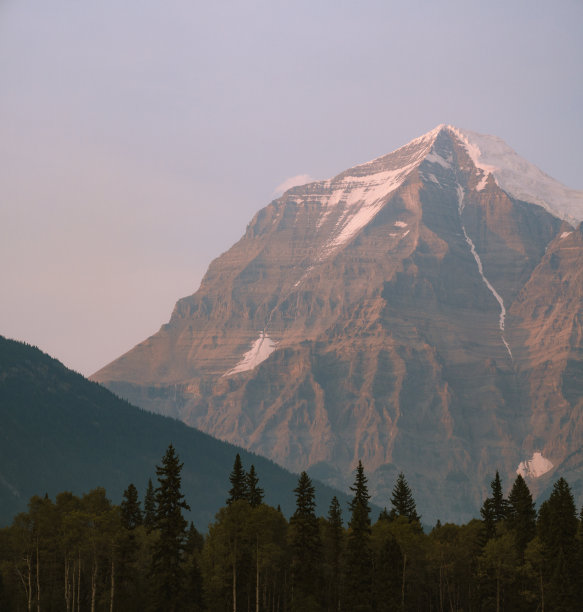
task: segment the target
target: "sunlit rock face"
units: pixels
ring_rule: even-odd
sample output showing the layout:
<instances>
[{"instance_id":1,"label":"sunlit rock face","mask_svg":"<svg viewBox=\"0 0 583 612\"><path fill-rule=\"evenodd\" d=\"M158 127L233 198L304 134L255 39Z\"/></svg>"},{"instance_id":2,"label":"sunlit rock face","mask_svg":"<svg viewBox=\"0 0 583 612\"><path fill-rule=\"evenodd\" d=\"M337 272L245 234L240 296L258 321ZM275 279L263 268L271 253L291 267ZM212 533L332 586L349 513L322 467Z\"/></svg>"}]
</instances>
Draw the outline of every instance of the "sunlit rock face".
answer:
<instances>
[{"instance_id":1,"label":"sunlit rock face","mask_svg":"<svg viewBox=\"0 0 583 612\"><path fill-rule=\"evenodd\" d=\"M552 468L524 470L530 486L537 493L563 468L576 477L583 458L576 454L583 440L583 237L578 223L583 217L583 194L567 189L520 158L499 139L441 125L395 152L348 170L331 179L292 188L256 214L240 241L211 264L196 294L178 301L170 320L159 331L92 377L139 406L178 418L217 437L239 444L297 471L306 469L316 476L344 489L352 482L355 464L362 459L375 503L387 505L397 472L404 471L425 520L466 520L475 515L497 468L511 485L518 466L539 454Z\"/></svg>"}]
</instances>

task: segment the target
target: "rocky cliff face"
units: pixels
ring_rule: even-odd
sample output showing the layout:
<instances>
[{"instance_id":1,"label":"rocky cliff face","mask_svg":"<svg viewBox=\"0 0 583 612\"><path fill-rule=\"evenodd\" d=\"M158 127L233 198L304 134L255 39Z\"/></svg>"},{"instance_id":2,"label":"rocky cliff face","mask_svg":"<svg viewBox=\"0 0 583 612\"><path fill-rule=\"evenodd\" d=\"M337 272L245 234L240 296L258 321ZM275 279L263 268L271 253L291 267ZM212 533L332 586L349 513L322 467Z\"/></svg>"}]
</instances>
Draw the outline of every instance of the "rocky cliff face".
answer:
<instances>
[{"instance_id":1,"label":"rocky cliff face","mask_svg":"<svg viewBox=\"0 0 583 612\"><path fill-rule=\"evenodd\" d=\"M294 471L307 469L315 476L345 489L352 481L355 464L362 458L376 503L386 505L398 471L404 471L426 520L465 520L475 515L496 468L510 480L519 468L535 490L543 488L565 460L574 475L581 464L575 456L583 439L583 236L578 223L583 217L583 193L569 191L520 158L499 139L441 126L396 151L344 172L334 178L291 189L254 216L241 240L211 264L196 294L178 301L170 320L159 332L95 374L93 378L143 408L180 418L188 424L269 457Z\"/></svg>"}]
</instances>

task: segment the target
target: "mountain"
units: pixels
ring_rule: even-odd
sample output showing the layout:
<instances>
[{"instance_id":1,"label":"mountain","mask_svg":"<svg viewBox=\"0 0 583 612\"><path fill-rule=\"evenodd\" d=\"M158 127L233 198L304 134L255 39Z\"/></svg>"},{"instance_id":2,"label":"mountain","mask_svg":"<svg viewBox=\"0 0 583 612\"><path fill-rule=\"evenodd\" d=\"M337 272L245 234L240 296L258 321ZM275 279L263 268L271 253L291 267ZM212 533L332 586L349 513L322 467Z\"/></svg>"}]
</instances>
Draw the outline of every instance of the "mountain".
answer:
<instances>
[{"instance_id":1,"label":"mountain","mask_svg":"<svg viewBox=\"0 0 583 612\"><path fill-rule=\"evenodd\" d=\"M583 346L583 192L569 190L521 158L500 139L442 125L391 153L350 169L329 180L294 187L256 214L240 241L211 264L196 294L179 300L169 321L155 334L95 374L93 378L144 409L174 416L215 436L246 447L296 471L304 469L333 486L348 488L357 460L362 458L376 503L386 505L398 472L405 472L425 519L465 521L476 514L497 468L509 487L519 469L535 493L544 490L555 475L566 472L578 483L582 472Z\"/></svg>"},{"instance_id":2,"label":"mountain","mask_svg":"<svg viewBox=\"0 0 583 612\"><path fill-rule=\"evenodd\" d=\"M101 386L64 367L61 363L33 347L0 337L0 525L8 524L17 512L24 511L30 496L49 494L52 498L65 489L79 495L102 485L114 502L119 503L127 486L134 482L143 499L149 477L156 486L155 466L159 464L169 444L173 444L184 465L182 472L182 490L192 509L189 517L202 532L220 508L224 506L230 484L228 478L238 451L247 470L254 463L268 503L280 506L289 517L295 508L294 490L299 478L264 458L217 440L178 421L143 411L118 398ZM315 483L318 512L326 514L333 495L337 495L346 511L348 497L319 483Z\"/></svg>"}]
</instances>

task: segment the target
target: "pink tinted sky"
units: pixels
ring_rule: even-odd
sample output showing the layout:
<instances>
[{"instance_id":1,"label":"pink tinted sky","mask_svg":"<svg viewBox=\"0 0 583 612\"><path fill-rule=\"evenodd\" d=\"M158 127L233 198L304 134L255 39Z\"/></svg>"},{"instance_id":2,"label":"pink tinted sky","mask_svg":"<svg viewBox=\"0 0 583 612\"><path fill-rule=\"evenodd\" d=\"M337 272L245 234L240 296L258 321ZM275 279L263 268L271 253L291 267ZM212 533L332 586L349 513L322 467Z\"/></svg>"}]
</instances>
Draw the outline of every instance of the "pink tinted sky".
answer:
<instances>
[{"instance_id":1,"label":"pink tinted sky","mask_svg":"<svg viewBox=\"0 0 583 612\"><path fill-rule=\"evenodd\" d=\"M326 0L214 2L132 0L83 3L66 0L3 0L0 9L0 334L35 344L85 375L93 372L157 330L169 318L175 300L194 291L210 261L240 237L253 214L272 199L277 187L298 174L320 179L392 150L443 122L499 136L524 157L570 187L581 189L583 81L581 77L583 5L579 1L531 2L414 1L410 2Z\"/></svg>"}]
</instances>

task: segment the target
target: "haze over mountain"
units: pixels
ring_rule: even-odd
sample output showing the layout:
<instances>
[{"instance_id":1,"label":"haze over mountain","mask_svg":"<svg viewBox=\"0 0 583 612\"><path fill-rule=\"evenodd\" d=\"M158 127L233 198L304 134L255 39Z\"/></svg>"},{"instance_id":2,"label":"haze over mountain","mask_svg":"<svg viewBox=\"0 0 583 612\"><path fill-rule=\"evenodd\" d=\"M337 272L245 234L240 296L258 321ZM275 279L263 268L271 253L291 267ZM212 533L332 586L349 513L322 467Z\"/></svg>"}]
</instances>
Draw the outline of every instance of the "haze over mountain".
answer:
<instances>
[{"instance_id":1,"label":"haze over mountain","mask_svg":"<svg viewBox=\"0 0 583 612\"><path fill-rule=\"evenodd\" d=\"M154 335L96 373L93 378L143 408L180 418L190 425L268 457L293 470L307 469L320 479L346 490L358 459L362 459L370 479L373 500L385 504L398 472L405 471L425 518L464 521L475 515L496 468L509 482L520 469L535 492L543 490L556 473L567 476L578 492L582 475L583 343L583 193L567 189L521 158L500 139L442 125L392 153L350 169L331 179L292 188L255 215L241 240L211 264L196 294L179 300L169 321Z\"/></svg>"},{"instance_id":2,"label":"haze over mountain","mask_svg":"<svg viewBox=\"0 0 583 612\"><path fill-rule=\"evenodd\" d=\"M131 482L137 487L142 500L150 477L157 486L155 468L172 442L184 465L182 472L182 490L192 510L188 517L203 532L225 502L230 484L228 479L237 451L241 454L245 470L254 464L268 502L280 506L289 517L295 508L294 489L299 478L266 459L215 439L178 421L143 411L118 398L102 387L65 368L61 363L35 348L0 336L0 526L9 523L17 512L24 511L30 496L49 494L53 499L57 493L67 490L79 495L102 485L114 503L119 503L124 490ZM345 509L348 497L315 482L319 514L326 514L332 495L338 495Z\"/></svg>"}]
</instances>

